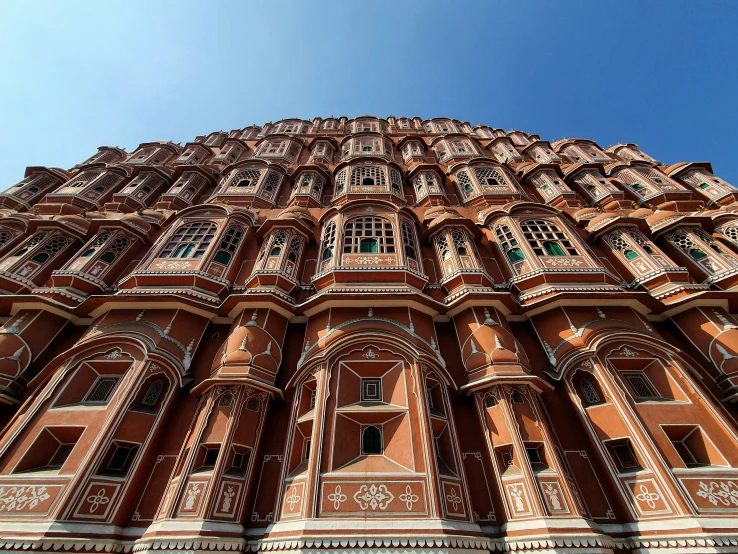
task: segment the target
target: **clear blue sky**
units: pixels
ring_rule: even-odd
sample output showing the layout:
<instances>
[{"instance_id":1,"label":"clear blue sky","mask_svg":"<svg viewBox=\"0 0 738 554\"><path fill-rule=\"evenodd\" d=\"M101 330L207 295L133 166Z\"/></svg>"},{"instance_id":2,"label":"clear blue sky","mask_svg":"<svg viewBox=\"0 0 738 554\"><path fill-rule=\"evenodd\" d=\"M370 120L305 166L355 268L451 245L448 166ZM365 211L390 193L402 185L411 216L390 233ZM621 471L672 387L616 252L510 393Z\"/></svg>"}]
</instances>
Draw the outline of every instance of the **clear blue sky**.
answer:
<instances>
[{"instance_id":1,"label":"clear blue sky","mask_svg":"<svg viewBox=\"0 0 738 554\"><path fill-rule=\"evenodd\" d=\"M168 139L184 143L199 134L292 117L377 115L446 116L506 129L518 128L550 140L566 137L589 137L605 147L618 142L634 142L663 162L710 160L717 174L738 186L736 94L738 90L738 1L477 1L270 1L192 0L66 1L0 0L0 190L21 179L26 165L72 166L94 153L100 144L134 148L141 142Z\"/></svg>"}]
</instances>

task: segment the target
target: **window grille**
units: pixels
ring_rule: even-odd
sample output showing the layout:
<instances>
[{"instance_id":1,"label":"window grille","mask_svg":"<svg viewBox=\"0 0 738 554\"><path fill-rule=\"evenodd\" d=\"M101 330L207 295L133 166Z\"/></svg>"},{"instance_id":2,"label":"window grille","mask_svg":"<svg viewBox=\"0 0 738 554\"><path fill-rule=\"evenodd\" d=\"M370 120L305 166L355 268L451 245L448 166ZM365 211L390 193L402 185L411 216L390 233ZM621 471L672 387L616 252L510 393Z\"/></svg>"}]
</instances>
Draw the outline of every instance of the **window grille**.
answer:
<instances>
[{"instance_id":1,"label":"window grille","mask_svg":"<svg viewBox=\"0 0 738 554\"><path fill-rule=\"evenodd\" d=\"M722 234L726 237L735 242L738 242L738 227L734 226L730 226L722 229Z\"/></svg>"},{"instance_id":2,"label":"window grille","mask_svg":"<svg viewBox=\"0 0 738 554\"><path fill-rule=\"evenodd\" d=\"M281 175L273 171L270 171L267 176L264 184L263 191L262 195L268 198L273 198L276 194L282 179Z\"/></svg>"},{"instance_id":3,"label":"window grille","mask_svg":"<svg viewBox=\"0 0 738 554\"><path fill-rule=\"evenodd\" d=\"M309 409L314 409L316 405L317 391L316 389L312 389L310 390Z\"/></svg>"},{"instance_id":4,"label":"window grille","mask_svg":"<svg viewBox=\"0 0 738 554\"><path fill-rule=\"evenodd\" d=\"M350 180L350 186L355 186L360 185L386 187L386 179L385 172L381 167L367 166L361 166L353 169Z\"/></svg>"},{"instance_id":5,"label":"window grille","mask_svg":"<svg viewBox=\"0 0 738 554\"><path fill-rule=\"evenodd\" d=\"M521 229L525 238L538 256L549 255L578 255L580 254L564 232L562 232L556 224L543 220L529 220L521 223Z\"/></svg>"},{"instance_id":6,"label":"window grille","mask_svg":"<svg viewBox=\"0 0 738 554\"><path fill-rule=\"evenodd\" d=\"M10 239L12 235L8 232L3 231L1 232L0 233L0 246L2 246L6 244Z\"/></svg>"},{"instance_id":7,"label":"window grille","mask_svg":"<svg viewBox=\"0 0 738 554\"><path fill-rule=\"evenodd\" d=\"M390 170L390 178L392 189L398 192L402 192L400 173L395 170Z\"/></svg>"},{"instance_id":8,"label":"window grille","mask_svg":"<svg viewBox=\"0 0 738 554\"><path fill-rule=\"evenodd\" d=\"M85 186L92 181L101 175L103 171L101 170L95 170L93 171L85 171L78 175L73 178L70 183L66 184L62 188L70 187L75 188L80 188Z\"/></svg>"},{"instance_id":9,"label":"window grille","mask_svg":"<svg viewBox=\"0 0 738 554\"><path fill-rule=\"evenodd\" d=\"M48 233L41 231L43 232L37 232L29 239L28 239L24 245L11 256L13 257L18 257L23 255L43 241L46 237Z\"/></svg>"},{"instance_id":10,"label":"window grille","mask_svg":"<svg viewBox=\"0 0 738 554\"><path fill-rule=\"evenodd\" d=\"M164 258L193 258L198 259L202 257L207 250L216 233L216 224L201 222L180 227L164 248L159 257Z\"/></svg>"},{"instance_id":11,"label":"window grille","mask_svg":"<svg viewBox=\"0 0 738 554\"><path fill-rule=\"evenodd\" d=\"M498 403L496 397L493 395L489 394L485 397L484 402L484 404L486 408L491 408L497 406Z\"/></svg>"},{"instance_id":12,"label":"window grille","mask_svg":"<svg viewBox=\"0 0 738 554\"><path fill-rule=\"evenodd\" d=\"M224 237L219 244L219 248L214 258L215 262L225 265L229 263L239 244L243 234L243 231L237 227L231 227L226 233Z\"/></svg>"},{"instance_id":13,"label":"window grille","mask_svg":"<svg viewBox=\"0 0 738 554\"><path fill-rule=\"evenodd\" d=\"M463 170L456 173L456 178L458 186L462 194L465 199L475 195L477 192L467 171Z\"/></svg>"},{"instance_id":14,"label":"window grille","mask_svg":"<svg viewBox=\"0 0 738 554\"><path fill-rule=\"evenodd\" d=\"M259 400L256 396L252 396L248 398L245 406L246 410L257 412L260 412L261 404Z\"/></svg>"},{"instance_id":15,"label":"window grille","mask_svg":"<svg viewBox=\"0 0 738 554\"><path fill-rule=\"evenodd\" d=\"M382 380L377 378L361 378L361 400L363 401L382 402Z\"/></svg>"},{"instance_id":16,"label":"window grille","mask_svg":"<svg viewBox=\"0 0 738 554\"><path fill-rule=\"evenodd\" d=\"M478 181L483 185L497 187L508 187L509 183L507 182L505 177L500 171L489 168L477 168L475 171L475 175Z\"/></svg>"},{"instance_id":17,"label":"window grille","mask_svg":"<svg viewBox=\"0 0 738 554\"><path fill-rule=\"evenodd\" d=\"M48 468L56 468L60 469L64 464L73 450L76 443L61 443L58 447L54 453L51 457L47 465Z\"/></svg>"},{"instance_id":18,"label":"window grille","mask_svg":"<svg viewBox=\"0 0 738 554\"><path fill-rule=\"evenodd\" d=\"M501 455L503 468L505 468L513 466L513 457L512 452L503 452Z\"/></svg>"},{"instance_id":19,"label":"window grille","mask_svg":"<svg viewBox=\"0 0 738 554\"><path fill-rule=\"evenodd\" d=\"M110 399L119 381L119 377L99 377L97 379L83 400L86 403L107 403Z\"/></svg>"},{"instance_id":20,"label":"window grille","mask_svg":"<svg viewBox=\"0 0 738 554\"><path fill-rule=\"evenodd\" d=\"M588 379L584 378L579 381L579 386L583 396L588 404L592 405L601 403L601 400L593 384L588 380Z\"/></svg>"},{"instance_id":21,"label":"window grille","mask_svg":"<svg viewBox=\"0 0 738 554\"><path fill-rule=\"evenodd\" d=\"M151 407L155 407L157 404L164 387L163 381L159 380L155 380L149 387L141 402L142 405Z\"/></svg>"},{"instance_id":22,"label":"window grille","mask_svg":"<svg viewBox=\"0 0 738 554\"><path fill-rule=\"evenodd\" d=\"M625 381L631 393L634 397L639 399L654 398L660 398L660 396L644 373L626 373L624 376Z\"/></svg>"},{"instance_id":23,"label":"window grille","mask_svg":"<svg viewBox=\"0 0 738 554\"><path fill-rule=\"evenodd\" d=\"M403 242L404 250L407 257L413 259L417 259L416 246L415 234L411 226L407 221L403 221L401 225L401 230Z\"/></svg>"},{"instance_id":24,"label":"window grille","mask_svg":"<svg viewBox=\"0 0 738 554\"><path fill-rule=\"evenodd\" d=\"M218 402L218 407L231 407L233 404L233 396L229 393L228 393L221 396Z\"/></svg>"},{"instance_id":25,"label":"window grille","mask_svg":"<svg viewBox=\"0 0 738 554\"><path fill-rule=\"evenodd\" d=\"M377 217L352 218L346 225L344 233L344 238L343 253L357 253L361 252L372 253L395 253L395 244L392 224L388 221Z\"/></svg>"},{"instance_id":26,"label":"window grille","mask_svg":"<svg viewBox=\"0 0 738 554\"><path fill-rule=\"evenodd\" d=\"M623 469L632 469L639 468L640 465L630 443L624 443L622 444L610 446L622 470Z\"/></svg>"},{"instance_id":27,"label":"window grille","mask_svg":"<svg viewBox=\"0 0 738 554\"><path fill-rule=\"evenodd\" d=\"M334 251L336 234L336 224L334 220L328 224L324 231L323 238L323 252L321 258L322 262L330 263L332 259Z\"/></svg>"},{"instance_id":28,"label":"window grille","mask_svg":"<svg viewBox=\"0 0 738 554\"><path fill-rule=\"evenodd\" d=\"M248 188L253 189L257 184L261 176L262 172L261 170L248 169L237 172L230 180L228 186L231 187Z\"/></svg>"}]
</instances>

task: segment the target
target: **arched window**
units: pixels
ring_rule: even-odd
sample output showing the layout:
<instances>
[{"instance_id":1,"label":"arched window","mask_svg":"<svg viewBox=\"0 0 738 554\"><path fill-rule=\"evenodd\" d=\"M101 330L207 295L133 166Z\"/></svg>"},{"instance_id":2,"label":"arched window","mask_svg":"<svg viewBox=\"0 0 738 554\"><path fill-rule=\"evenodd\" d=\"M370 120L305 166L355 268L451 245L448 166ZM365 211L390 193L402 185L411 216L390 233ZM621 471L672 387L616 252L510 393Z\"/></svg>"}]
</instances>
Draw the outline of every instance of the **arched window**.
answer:
<instances>
[{"instance_id":1,"label":"arched window","mask_svg":"<svg viewBox=\"0 0 738 554\"><path fill-rule=\"evenodd\" d=\"M329 266L333 258L335 246L336 228L336 222L332 220L324 230L321 260L321 268L323 269L328 266Z\"/></svg>"},{"instance_id":2,"label":"arched window","mask_svg":"<svg viewBox=\"0 0 738 554\"><path fill-rule=\"evenodd\" d=\"M382 454L383 450L381 432L376 426L369 426L364 429L362 435L362 454Z\"/></svg>"},{"instance_id":3,"label":"arched window","mask_svg":"<svg viewBox=\"0 0 738 554\"><path fill-rule=\"evenodd\" d=\"M543 220L529 220L521 223L521 229L525 238L538 256L550 255L555 256L580 255L572 242L564 232L562 232L556 224Z\"/></svg>"},{"instance_id":4,"label":"arched window","mask_svg":"<svg viewBox=\"0 0 738 554\"><path fill-rule=\"evenodd\" d=\"M582 394L585 400L589 405L593 405L598 404L602 402L597 391L594 386L588 378L582 378L579 382L579 387Z\"/></svg>"},{"instance_id":5,"label":"arched window","mask_svg":"<svg viewBox=\"0 0 738 554\"><path fill-rule=\"evenodd\" d=\"M151 407L156 407L159 399L164 388L164 384L162 380L155 380L149 387L141 402L141 405Z\"/></svg>"},{"instance_id":6,"label":"arched window","mask_svg":"<svg viewBox=\"0 0 738 554\"><path fill-rule=\"evenodd\" d=\"M231 407L233 404L233 396L229 393L227 393L220 397L218 404L218 407Z\"/></svg>"},{"instance_id":7,"label":"arched window","mask_svg":"<svg viewBox=\"0 0 738 554\"><path fill-rule=\"evenodd\" d=\"M525 259L524 251L520 248L515 236L507 225L499 225L495 230L498 243L510 262L514 264Z\"/></svg>"},{"instance_id":8,"label":"arched window","mask_svg":"<svg viewBox=\"0 0 738 554\"><path fill-rule=\"evenodd\" d=\"M110 233L102 233L95 238L88 248L80 257L84 258L93 256L99 248L107 242L110 237Z\"/></svg>"},{"instance_id":9,"label":"arched window","mask_svg":"<svg viewBox=\"0 0 738 554\"><path fill-rule=\"evenodd\" d=\"M404 249L406 257L415 260L417 259L415 233L410 223L403 221L401 225L402 236Z\"/></svg>"},{"instance_id":10,"label":"arched window","mask_svg":"<svg viewBox=\"0 0 738 554\"><path fill-rule=\"evenodd\" d=\"M231 227L226 233L222 240L221 240L214 258L214 261L221 264L226 265L231 261L232 257L235 252L242 237L243 233L242 229L235 227Z\"/></svg>"},{"instance_id":11,"label":"arched window","mask_svg":"<svg viewBox=\"0 0 738 554\"><path fill-rule=\"evenodd\" d=\"M257 412L260 411L261 404L259 400L256 396L252 396L248 398L248 399L245 406L246 410L253 411Z\"/></svg>"},{"instance_id":12,"label":"arched window","mask_svg":"<svg viewBox=\"0 0 738 554\"><path fill-rule=\"evenodd\" d=\"M484 400L484 404L486 408L491 408L497 406L498 402L495 396L491 394L489 394L485 396Z\"/></svg>"},{"instance_id":13,"label":"arched window","mask_svg":"<svg viewBox=\"0 0 738 554\"><path fill-rule=\"evenodd\" d=\"M230 180L228 186L242 188L252 188L256 186L262 173L261 170L250 169L237 172Z\"/></svg>"},{"instance_id":14,"label":"arched window","mask_svg":"<svg viewBox=\"0 0 738 554\"><path fill-rule=\"evenodd\" d=\"M524 403L524 401L523 396L518 392L516 391L512 393L511 398L511 402L516 404L520 404Z\"/></svg>"},{"instance_id":15,"label":"arched window","mask_svg":"<svg viewBox=\"0 0 738 554\"><path fill-rule=\"evenodd\" d=\"M180 227L163 249L159 256L162 258L201 258L205 253L215 235L216 227L214 223L199 222Z\"/></svg>"},{"instance_id":16,"label":"arched window","mask_svg":"<svg viewBox=\"0 0 738 554\"><path fill-rule=\"evenodd\" d=\"M393 228L392 224L387 220L377 217L360 217L349 220L345 227L343 253L395 253L395 244Z\"/></svg>"}]
</instances>

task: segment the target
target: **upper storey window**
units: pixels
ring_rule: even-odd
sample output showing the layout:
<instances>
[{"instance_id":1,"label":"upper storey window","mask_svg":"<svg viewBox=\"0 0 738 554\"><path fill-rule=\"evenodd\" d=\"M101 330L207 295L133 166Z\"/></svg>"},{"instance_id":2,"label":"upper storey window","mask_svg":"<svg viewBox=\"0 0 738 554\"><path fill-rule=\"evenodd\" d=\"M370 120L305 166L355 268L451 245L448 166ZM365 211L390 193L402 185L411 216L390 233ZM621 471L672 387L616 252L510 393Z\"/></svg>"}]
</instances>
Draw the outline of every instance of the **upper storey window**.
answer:
<instances>
[{"instance_id":1,"label":"upper storey window","mask_svg":"<svg viewBox=\"0 0 738 554\"><path fill-rule=\"evenodd\" d=\"M576 184L580 186L593 203L614 194L622 196L622 192L616 187L610 183L596 170L587 170L577 172L573 179Z\"/></svg>"},{"instance_id":2,"label":"upper storey window","mask_svg":"<svg viewBox=\"0 0 738 554\"><path fill-rule=\"evenodd\" d=\"M419 202L431 195L438 195L445 198L445 193L439 175L433 171L423 171L414 177L412 182L414 192L416 196L416 202Z\"/></svg>"},{"instance_id":3,"label":"upper storey window","mask_svg":"<svg viewBox=\"0 0 738 554\"><path fill-rule=\"evenodd\" d=\"M310 160L314 162L319 160L323 160L324 162L331 163L333 159L333 155L334 149L331 143L327 141L323 141L319 140L313 145L310 155Z\"/></svg>"},{"instance_id":4,"label":"upper storey window","mask_svg":"<svg viewBox=\"0 0 738 554\"><path fill-rule=\"evenodd\" d=\"M348 129L349 133L353 134L367 132L386 133L388 129L388 125L385 121L375 118L360 118L350 121L348 124Z\"/></svg>"},{"instance_id":5,"label":"upper storey window","mask_svg":"<svg viewBox=\"0 0 738 554\"><path fill-rule=\"evenodd\" d=\"M684 190L683 187L662 173L650 167L638 166L634 166L628 169L654 185L659 190Z\"/></svg>"},{"instance_id":6,"label":"upper storey window","mask_svg":"<svg viewBox=\"0 0 738 554\"><path fill-rule=\"evenodd\" d=\"M386 165L366 163L359 165L350 166L341 170L336 177L336 184L334 190L334 201L348 194L365 193L378 194L391 194L400 198L404 198L401 175L399 171L393 167L387 167Z\"/></svg>"},{"instance_id":7,"label":"upper storey window","mask_svg":"<svg viewBox=\"0 0 738 554\"><path fill-rule=\"evenodd\" d=\"M464 168L454 173L456 180L457 187L464 202L467 203L479 197L503 195L504 198L508 198L512 195L520 195L520 190L517 182L512 175L507 172L504 168L491 166Z\"/></svg>"},{"instance_id":8,"label":"upper storey window","mask_svg":"<svg viewBox=\"0 0 738 554\"><path fill-rule=\"evenodd\" d=\"M216 225L212 223L200 222L180 227L163 248L158 257L163 258L188 258L197 259L202 257L207 250L216 233Z\"/></svg>"},{"instance_id":9,"label":"upper storey window","mask_svg":"<svg viewBox=\"0 0 738 554\"><path fill-rule=\"evenodd\" d=\"M241 197L248 200L256 200L260 199L272 206L277 195L283 179L283 174L275 168L267 169L257 164L251 166L241 166L230 171L220 189L214 196Z\"/></svg>"},{"instance_id":10,"label":"upper storey window","mask_svg":"<svg viewBox=\"0 0 738 554\"><path fill-rule=\"evenodd\" d=\"M290 229L277 228L272 230L265 238L252 274L271 272L280 272L291 279L296 278L305 241L305 237Z\"/></svg>"},{"instance_id":11,"label":"upper storey window","mask_svg":"<svg viewBox=\"0 0 738 554\"><path fill-rule=\"evenodd\" d=\"M413 126L412 122L409 118L401 117L402 118L397 118L396 123L398 129L403 130L408 130L412 128L413 128Z\"/></svg>"},{"instance_id":12,"label":"upper storey window","mask_svg":"<svg viewBox=\"0 0 738 554\"><path fill-rule=\"evenodd\" d=\"M257 138L261 131L261 128L257 127L247 127L239 134L238 138L242 140L253 140Z\"/></svg>"},{"instance_id":13,"label":"upper storey window","mask_svg":"<svg viewBox=\"0 0 738 554\"><path fill-rule=\"evenodd\" d=\"M409 163L412 159L421 160L425 160L423 144L418 140L409 140L403 144L401 149L403 157L403 163Z\"/></svg>"},{"instance_id":14,"label":"upper storey window","mask_svg":"<svg viewBox=\"0 0 738 554\"><path fill-rule=\"evenodd\" d=\"M489 148L499 163L515 162L523 161L523 157L517 150L509 139L506 138L501 140L496 140Z\"/></svg>"},{"instance_id":15,"label":"upper storey window","mask_svg":"<svg viewBox=\"0 0 738 554\"><path fill-rule=\"evenodd\" d=\"M32 203L61 183L61 178L52 175L44 171L34 173L8 189L0 196L2 204L11 207L15 208L19 203L27 207Z\"/></svg>"},{"instance_id":16,"label":"upper storey window","mask_svg":"<svg viewBox=\"0 0 738 554\"><path fill-rule=\"evenodd\" d=\"M116 148L100 147L98 152L89 158L80 165L85 165L95 163L115 163L121 161L125 156L125 152Z\"/></svg>"},{"instance_id":17,"label":"upper storey window","mask_svg":"<svg viewBox=\"0 0 738 554\"><path fill-rule=\"evenodd\" d=\"M214 159L214 163L219 163L232 164L237 162L245 151L245 147L236 141L226 142L222 147L220 151Z\"/></svg>"},{"instance_id":18,"label":"upper storey window","mask_svg":"<svg viewBox=\"0 0 738 554\"><path fill-rule=\"evenodd\" d=\"M329 131L337 130L339 127L339 120L332 118L328 118L323 121L321 125L321 129Z\"/></svg>"},{"instance_id":19,"label":"upper storey window","mask_svg":"<svg viewBox=\"0 0 738 554\"><path fill-rule=\"evenodd\" d=\"M219 147L228 136L226 133L220 132L216 132L209 134L204 144L209 147Z\"/></svg>"},{"instance_id":20,"label":"upper storey window","mask_svg":"<svg viewBox=\"0 0 738 554\"><path fill-rule=\"evenodd\" d=\"M626 161L643 161L653 163L657 162L652 157L639 150L636 145L629 145L617 147L613 149L608 149L608 151L614 150L615 154Z\"/></svg>"},{"instance_id":21,"label":"upper storey window","mask_svg":"<svg viewBox=\"0 0 738 554\"><path fill-rule=\"evenodd\" d=\"M474 241L465 228L461 227L448 227L433 237L433 242L442 271L445 279L461 271L477 271L481 269L481 265Z\"/></svg>"},{"instance_id":22,"label":"upper storey window","mask_svg":"<svg viewBox=\"0 0 738 554\"><path fill-rule=\"evenodd\" d=\"M530 149L525 151L538 163L560 163L561 159L550 147L540 144L530 148Z\"/></svg>"},{"instance_id":23,"label":"upper storey window","mask_svg":"<svg viewBox=\"0 0 738 554\"><path fill-rule=\"evenodd\" d=\"M480 156L480 150L474 141L470 139L458 137L459 138L445 138L434 143L433 148L439 162L446 163L450 160L456 158L468 158Z\"/></svg>"},{"instance_id":24,"label":"upper storey window","mask_svg":"<svg viewBox=\"0 0 738 554\"><path fill-rule=\"evenodd\" d=\"M673 268L675 264L652 243L636 229L630 228L626 229L617 228L603 237L607 244L609 244L622 263L631 269L636 276L641 275L662 268Z\"/></svg>"},{"instance_id":25,"label":"upper storey window","mask_svg":"<svg viewBox=\"0 0 738 554\"><path fill-rule=\"evenodd\" d=\"M583 162L590 163L607 163L613 161L607 155L598 148L593 145L586 143L579 143L568 145L561 150L567 158L573 163L579 163Z\"/></svg>"},{"instance_id":26,"label":"upper storey window","mask_svg":"<svg viewBox=\"0 0 738 554\"><path fill-rule=\"evenodd\" d=\"M279 158L291 163L295 163L302 148L301 144L295 140L287 139L271 139L265 141L259 146L254 154L254 157L261 158Z\"/></svg>"},{"instance_id":27,"label":"upper storey window","mask_svg":"<svg viewBox=\"0 0 738 554\"><path fill-rule=\"evenodd\" d=\"M466 131L461 124L453 120L447 119L436 119L424 122L423 127L427 133L438 134L445 134L464 133Z\"/></svg>"},{"instance_id":28,"label":"upper storey window","mask_svg":"<svg viewBox=\"0 0 738 554\"><path fill-rule=\"evenodd\" d=\"M508 135L515 145L520 146L528 146L531 142L530 138L524 133L519 131L513 131Z\"/></svg>"},{"instance_id":29,"label":"upper storey window","mask_svg":"<svg viewBox=\"0 0 738 554\"><path fill-rule=\"evenodd\" d=\"M270 130L270 134L278 133L291 134L296 134L307 133L310 126L309 122L299 121L281 121Z\"/></svg>"},{"instance_id":30,"label":"upper storey window","mask_svg":"<svg viewBox=\"0 0 738 554\"><path fill-rule=\"evenodd\" d=\"M307 197L311 198L315 201L316 205L320 205L321 197L324 185L325 185L325 179L315 171L308 171L300 174L297 179L292 189L290 198L293 199L296 197Z\"/></svg>"},{"instance_id":31,"label":"upper storey window","mask_svg":"<svg viewBox=\"0 0 738 554\"><path fill-rule=\"evenodd\" d=\"M140 147L123 163L127 164L144 165L156 165L165 164L176 152L174 147L168 147L149 145Z\"/></svg>"},{"instance_id":32,"label":"upper storey window","mask_svg":"<svg viewBox=\"0 0 738 554\"><path fill-rule=\"evenodd\" d=\"M362 136L358 137L352 137L343 142L341 149L341 160L347 160L355 157L364 156L371 156L380 157L391 160L394 159L394 149L391 141L383 137L375 136Z\"/></svg>"},{"instance_id":33,"label":"upper storey window","mask_svg":"<svg viewBox=\"0 0 738 554\"><path fill-rule=\"evenodd\" d=\"M680 251L694 264L700 268L707 274L711 276L707 281L710 282L721 278L722 274L727 271L733 272L738 266L738 257L717 241L708 233L699 227L692 227L682 226L665 236L666 240Z\"/></svg>"},{"instance_id":34,"label":"upper storey window","mask_svg":"<svg viewBox=\"0 0 738 554\"><path fill-rule=\"evenodd\" d=\"M727 194L736 194L738 191L732 185L711 173L706 169L695 169L687 172L679 176L679 179L696 189L701 193L713 199L718 199Z\"/></svg>"},{"instance_id":35,"label":"upper storey window","mask_svg":"<svg viewBox=\"0 0 738 554\"><path fill-rule=\"evenodd\" d=\"M548 202L564 194L573 192L568 187L554 171L549 170L539 171L534 175L530 177L529 182L533 184L546 202Z\"/></svg>"}]
</instances>

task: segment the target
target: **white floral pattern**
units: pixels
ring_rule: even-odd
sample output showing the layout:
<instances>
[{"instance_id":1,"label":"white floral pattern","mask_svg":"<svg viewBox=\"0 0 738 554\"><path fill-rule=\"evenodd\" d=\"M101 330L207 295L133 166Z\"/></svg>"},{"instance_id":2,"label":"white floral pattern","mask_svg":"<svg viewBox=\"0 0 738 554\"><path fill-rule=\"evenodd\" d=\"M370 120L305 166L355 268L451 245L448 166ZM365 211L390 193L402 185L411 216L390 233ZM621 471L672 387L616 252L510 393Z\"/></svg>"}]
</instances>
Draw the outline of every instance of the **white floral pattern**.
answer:
<instances>
[{"instance_id":1,"label":"white floral pattern","mask_svg":"<svg viewBox=\"0 0 738 554\"><path fill-rule=\"evenodd\" d=\"M359 489L353 496L354 501L357 502L362 510L366 510L370 508L373 510L379 509L384 511L394 499L394 495L387 489L386 485L382 484L378 486L375 483L370 485L362 485Z\"/></svg>"},{"instance_id":2,"label":"white floral pattern","mask_svg":"<svg viewBox=\"0 0 738 554\"><path fill-rule=\"evenodd\" d=\"M407 510L411 511L414 503L419 501L418 495L414 494L410 485L407 485L405 492L399 496L399 501L405 502Z\"/></svg>"},{"instance_id":3,"label":"white floral pattern","mask_svg":"<svg viewBox=\"0 0 738 554\"><path fill-rule=\"evenodd\" d=\"M328 500L333 502L334 510L339 510L342 503L347 500L347 495L343 494L342 490L340 485L336 485L334 492L328 495Z\"/></svg>"},{"instance_id":4,"label":"white floral pattern","mask_svg":"<svg viewBox=\"0 0 738 554\"><path fill-rule=\"evenodd\" d=\"M46 486L37 486L32 485L28 486L13 486L6 489L6 487L0 487L0 512L19 511L29 511L35 508L38 504L47 500L50 498Z\"/></svg>"},{"instance_id":5,"label":"white floral pattern","mask_svg":"<svg viewBox=\"0 0 738 554\"><path fill-rule=\"evenodd\" d=\"M700 481L699 486L699 490L696 492L697 496L704 498L716 507L719 503L725 506L733 505L738 507L738 486L735 481L712 481L708 483Z\"/></svg>"}]
</instances>

